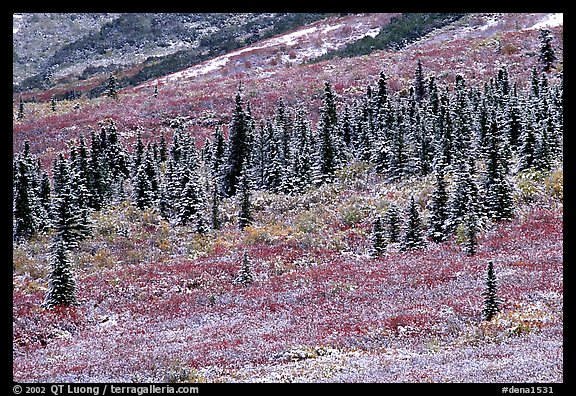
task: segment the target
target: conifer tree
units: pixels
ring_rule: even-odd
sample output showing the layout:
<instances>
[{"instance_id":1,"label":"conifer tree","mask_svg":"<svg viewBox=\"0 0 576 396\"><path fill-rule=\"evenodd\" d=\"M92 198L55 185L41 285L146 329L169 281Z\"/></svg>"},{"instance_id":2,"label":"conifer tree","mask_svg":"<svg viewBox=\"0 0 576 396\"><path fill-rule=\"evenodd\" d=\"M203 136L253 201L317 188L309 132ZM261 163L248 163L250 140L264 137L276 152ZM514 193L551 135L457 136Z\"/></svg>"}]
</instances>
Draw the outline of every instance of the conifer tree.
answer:
<instances>
[{"instance_id":1,"label":"conifer tree","mask_svg":"<svg viewBox=\"0 0 576 396\"><path fill-rule=\"evenodd\" d=\"M381 111L385 106L388 99L388 87L387 83L388 79L386 75L381 70L377 84L376 103L376 107L377 113Z\"/></svg>"},{"instance_id":2,"label":"conifer tree","mask_svg":"<svg viewBox=\"0 0 576 396\"><path fill-rule=\"evenodd\" d=\"M20 96L19 103L17 117L17 119L23 119L24 117L24 103L22 98Z\"/></svg>"},{"instance_id":3,"label":"conifer tree","mask_svg":"<svg viewBox=\"0 0 576 396\"><path fill-rule=\"evenodd\" d=\"M220 217L220 195L218 191L218 187L216 181L214 184L212 195L211 218L211 225L213 230L219 230L222 225L222 221Z\"/></svg>"},{"instance_id":4,"label":"conifer tree","mask_svg":"<svg viewBox=\"0 0 576 396\"><path fill-rule=\"evenodd\" d=\"M136 172L136 177L133 183L133 198L136 205L140 210L144 210L145 208L149 208L153 206L154 198L152 192L152 186L151 182L148 177L145 166L142 163L138 168Z\"/></svg>"},{"instance_id":5,"label":"conifer tree","mask_svg":"<svg viewBox=\"0 0 576 396\"><path fill-rule=\"evenodd\" d=\"M401 251L412 250L424 246L424 240L422 228L422 222L418 208L413 196L412 196L408 207L406 211L406 223L402 237L400 249Z\"/></svg>"},{"instance_id":6,"label":"conifer tree","mask_svg":"<svg viewBox=\"0 0 576 396\"><path fill-rule=\"evenodd\" d=\"M106 95L114 99L117 99L118 95L118 84L115 76L114 75L110 75L106 87Z\"/></svg>"},{"instance_id":7,"label":"conifer tree","mask_svg":"<svg viewBox=\"0 0 576 396\"><path fill-rule=\"evenodd\" d=\"M469 212L471 213L466 214L464 221L465 233L465 242L464 242L466 254L470 256L476 254L478 242L477 239L478 228L476 216L473 212Z\"/></svg>"},{"instance_id":8,"label":"conifer tree","mask_svg":"<svg viewBox=\"0 0 576 396\"><path fill-rule=\"evenodd\" d=\"M391 243L399 242L401 222L400 217L400 211L397 205L392 202L389 206L386 212L384 219L385 230L387 239Z\"/></svg>"},{"instance_id":9,"label":"conifer tree","mask_svg":"<svg viewBox=\"0 0 576 396\"><path fill-rule=\"evenodd\" d=\"M54 94L51 98L50 105L51 103L51 109L54 113L56 110L56 100Z\"/></svg>"},{"instance_id":10,"label":"conifer tree","mask_svg":"<svg viewBox=\"0 0 576 396\"><path fill-rule=\"evenodd\" d=\"M205 202L204 195L198 183L198 177L195 173L188 170L185 182L180 194L177 206L177 223L180 225L192 225L196 232L202 234L208 232L207 223L204 217L205 207Z\"/></svg>"},{"instance_id":11,"label":"conifer tree","mask_svg":"<svg viewBox=\"0 0 576 396\"><path fill-rule=\"evenodd\" d=\"M556 60L555 52L551 44L552 38L553 38L550 30L545 28L540 30L540 47L539 60L542 66L542 70L545 72L549 72L552 68L553 64Z\"/></svg>"},{"instance_id":12,"label":"conifer tree","mask_svg":"<svg viewBox=\"0 0 576 396\"><path fill-rule=\"evenodd\" d=\"M503 167L502 162L497 162L495 174L488 182L486 194L486 198L485 211L488 216L495 220L512 219L514 209L512 193L512 188Z\"/></svg>"},{"instance_id":13,"label":"conifer tree","mask_svg":"<svg viewBox=\"0 0 576 396\"><path fill-rule=\"evenodd\" d=\"M318 168L323 182L328 182L333 179L337 165L337 156L335 138L337 122L335 96L331 84L326 81L324 85L324 92L322 102L322 106L320 110L320 118L318 130Z\"/></svg>"},{"instance_id":14,"label":"conifer tree","mask_svg":"<svg viewBox=\"0 0 576 396\"><path fill-rule=\"evenodd\" d=\"M529 114L526 118L523 129L520 135L520 146L518 150L518 154L517 171L520 172L529 169L535 165L536 151L536 147L537 143L536 138L536 132L534 129L535 125L534 124L533 115Z\"/></svg>"},{"instance_id":15,"label":"conifer tree","mask_svg":"<svg viewBox=\"0 0 576 396\"><path fill-rule=\"evenodd\" d=\"M418 59L417 66L415 71L414 90L414 96L415 100L419 102L424 99L425 93L425 87L422 66L420 59Z\"/></svg>"},{"instance_id":16,"label":"conifer tree","mask_svg":"<svg viewBox=\"0 0 576 396\"><path fill-rule=\"evenodd\" d=\"M479 220L483 214L480 196L480 191L475 178L471 172L470 164L466 161L460 161L457 170L453 190L449 198L448 211L449 215L446 225L447 233L453 233L459 225L463 223L464 217L468 212L474 212Z\"/></svg>"},{"instance_id":17,"label":"conifer tree","mask_svg":"<svg viewBox=\"0 0 576 396\"><path fill-rule=\"evenodd\" d=\"M235 107L229 129L229 137L227 154L223 177L223 192L228 196L232 196L236 194L240 174L242 170L247 167L250 157L251 145L250 147L251 125L249 115L244 109L244 105L240 90L236 93L235 102Z\"/></svg>"},{"instance_id":18,"label":"conifer tree","mask_svg":"<svg viewBox=\"0 0 576 396\"><path fill-rule=\"evenodd\" d=\"M243 169L239 181L239 199L240 209L238 217L238 225L240 229L245 229L248 225L252 224L253 218L252 213L251 192L250 181L247 172Z\"/></svg>"},{"instance_id":19,"label":"conifer tree","mask_svg":"<svg viewBox=\"0 0 576 396\"><path fill-rule=\"evenodd\" d=\"M78 242L86 238L91 232L89 219L84 218L85 211L78 206L78 198L74 189L73 177L70 164L66 161L61 153L54 166L55 171L54 178L55 179L53 200L52 201L53 225L56 231L57 238L65 244L67 249L70 250L78 246Z\"/></svg>"},{"instance_id":20,"label":"conifer tree","mask_svg":"<svg viewBox=\"0 0 576 396\"><path fill-rule=\"evenodd\" d=\"M215 128L212 140L212 148L211 152L210 165L212 172L215 177L220 178L221 176L222 168L225 161L226 148L226 144L221 126L219 125Z\"/></svg>"},{"instance_id":21,"label":"conifer tree","mask_svg":"<svg viewBox=\"0 0 576 396\"><path fill-rule=\"evenodd\" d=\"M72 264L68 245L61 239L57 238L52 247L50 260L51 262L51 271L49 275L48 286L43 305L47 308L51 309L57 306L68 306L76 304L76 292L75 294L76 284L72 272Z\"/></svg>"},{"instance_id":22,"label":"conifer tree","mask_svg":"<svg viewBox=\"0 0 576 396\"><path fill-rule=\"evenodd\" d=\"M370 238L371 240L371 244L370 255L373 257L378 257L384 254L386 247L387 243L385 235L384 222L381 216L377 216L374 220L372 224L372 229Z\"/></svg>"},{"instance_id":23,"label":"conifer tree","mask_svg":"<svg viewBox=\"0 0 576 396\"><path fill-rule=\"evenodd\" d=\"M492 320L492 319L500 310L500 300L497 295L497 280L495 274L493 265L493 261L489 260L487 268L486 281L486 289L482 294L484 297L484 306L482 312L483 318L488 321Z\"/></svg>"},{"instance_id":24,"label":"conifer tree","mask_svg":"<svg viewBox=\"0 0 576 396\"><path fill-rule=\"evenodd\" d=\"M429 205L430 216L429 221L429 237L435 242L440 242L445 241L447 237L446 222L448 218L448 201L447 184L445 178L445 168L444 164L440 163L436 165L435 176L435 185Z\"/></svg>"},{"instance_id":25,"label":"conifer tree","mask_svg":"<svg viewBox=\"0 0 576 396\"><path fill-rule=\"evenodd\" d=\"M252 272L252 267L251 260L249 256L247 251L244 251L243 254L241 267L237 275L234 280L234 283L238 283L246 286L254 282L254 276Z\"/></svg>"},{"instance_id":26,"label":"conifer tree","mask_svg":"<svg viewBox=\"0 0 576 396\"><path fill-rule=\"evenodd\" d=\"M40 212L42 217L40 221L40 229L46 229L51 226L51 190L50 181L48 175L46 171L42 171L42 175L39 193L38 196L40 208Z\"/></svg>"},{"instance_id":27,"label":"conifer tree","mask_svg":"<svg viewBox=\"0 0 576 396\"><path fill-rule=\"evenodd\" d=\"M14 182L15 187L13 201L13 212L14 220L13 239L18 242L29 239L38 229L37 220L35 216L36 198L32 185L30 172L24 160L18 158L17 163L17 173Z\"/></svg>"}]
</instances>

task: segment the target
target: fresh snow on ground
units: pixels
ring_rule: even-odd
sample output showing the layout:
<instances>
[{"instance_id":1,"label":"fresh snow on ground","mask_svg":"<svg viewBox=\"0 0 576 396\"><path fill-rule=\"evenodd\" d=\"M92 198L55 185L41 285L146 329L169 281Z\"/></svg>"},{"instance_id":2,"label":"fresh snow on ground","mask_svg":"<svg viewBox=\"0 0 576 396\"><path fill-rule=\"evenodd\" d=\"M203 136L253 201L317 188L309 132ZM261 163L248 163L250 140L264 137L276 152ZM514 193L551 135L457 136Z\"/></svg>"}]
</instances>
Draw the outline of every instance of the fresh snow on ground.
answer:
<instances>
[{"instance_id":1,"label":"fresh snow on ground","mask_svg":"<svg viewBox=\"0 0 576 396\"><path fill-rule=\"evenodd\" d=\"M544 19L530 27L527 29L540 29L546 27L551 27L563 25L563 13L553 13L555 14L550 14L545 17Z\"/></svg>"}]
</instances>

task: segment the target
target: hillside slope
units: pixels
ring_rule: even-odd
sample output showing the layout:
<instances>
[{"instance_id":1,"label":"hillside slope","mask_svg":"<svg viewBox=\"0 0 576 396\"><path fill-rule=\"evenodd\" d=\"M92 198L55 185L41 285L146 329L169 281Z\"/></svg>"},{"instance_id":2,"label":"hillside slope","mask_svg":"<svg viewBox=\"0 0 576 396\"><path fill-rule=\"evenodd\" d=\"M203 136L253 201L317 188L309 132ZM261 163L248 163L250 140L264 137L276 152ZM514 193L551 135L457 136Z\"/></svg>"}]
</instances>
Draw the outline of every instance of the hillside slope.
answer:
<instances>
[{"instance_id":1,"label":"hillside slope","mask_svg":"<svg viewBox=\"0 0 576 396\"><path fill-rule=\"evenodd\" d=\"M44 88L70 81L82 80L104 73L119 72L138 65L140 69L135 76L131 76L129 83L133 84L159 74L172 71L301 25L325 17L325 14L249 13L215 13L181 14L174 13L72 14L14 14L13 42L14 46L13 66L14 70L13 81L19 89Z\"/></svg>"}]
</instances>

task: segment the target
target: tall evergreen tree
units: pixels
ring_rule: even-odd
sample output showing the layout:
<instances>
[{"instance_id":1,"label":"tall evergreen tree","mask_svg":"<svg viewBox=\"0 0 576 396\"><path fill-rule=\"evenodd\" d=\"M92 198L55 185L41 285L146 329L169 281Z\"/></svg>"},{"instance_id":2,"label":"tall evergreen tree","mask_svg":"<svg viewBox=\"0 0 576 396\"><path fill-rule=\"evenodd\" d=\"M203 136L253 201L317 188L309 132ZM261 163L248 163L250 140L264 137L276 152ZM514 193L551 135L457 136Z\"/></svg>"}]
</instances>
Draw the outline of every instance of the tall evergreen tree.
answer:
<instances>
[{"instance_id":1,"label":"tall evergreen tree","mask_svg":"<svg viewBox=\"0 0 576 396\"><path fill-rule=\"evenodd\" d=\"M324 92L322 102L322 106L320 110L320 118L318 130L318 168L324 182L328 182L333 179L337 165L337 157L335 137L336 133L337 120L335 98L335 94L330 83L326 81L324 85Z\"/></svg>"},{"instance_id":2,"label":"tall evergreen tree","mask_svg":"<svg viewBox=\"0 0 576 396\"><path fill-rule=\"evenodd\" d=\"M243 168L248 166L251 148L250 144L251 126L248 114L244 109L244 105L240 90L236 93L235 102L235 107L229 129L228 151L224 170L223 185L223 192L228 196L232 196L236 194L240 174Z\"/></svg>"},{"instance_id":3,"label":"tall evergreen tree","mask_svg":"<svg viewBox=\"0 0 576 396\"><path fill-rule=\"evenodd\" d=\"M414 88L414 96L416 101L420 102L425 96L425 86L423 73L422 66L420 59L418 59L417 66L415 71Z\"/></svg>"},{"instance_id":4,"label":"tall evergreen tree","mask_svg":"<svg viewBox=\"0 0 576 396\"><path fill-rule=\"evenodd\" d=\"M539 60L541 65L544 72L548 72L552 69L553 65L556 60L556 55L551 43L553 37L549 29L545 28L540 30L540 47Z\"/></svg>"},{"instance_id":5,"label":"tall evergreen tree","mask_svg":"<svg viewBox=\"0 0 576 396\"><path fill-rule=\"evenodd\" d=\"M497 280L495 274L493 265L493 261L489 260L487 268L486 281L486 289L482 294L484 297L484 306L482 312L483 318L488 321L492 320L492 319L500 310L500 300L497 295Z\"/></svg>"}]
</instances>

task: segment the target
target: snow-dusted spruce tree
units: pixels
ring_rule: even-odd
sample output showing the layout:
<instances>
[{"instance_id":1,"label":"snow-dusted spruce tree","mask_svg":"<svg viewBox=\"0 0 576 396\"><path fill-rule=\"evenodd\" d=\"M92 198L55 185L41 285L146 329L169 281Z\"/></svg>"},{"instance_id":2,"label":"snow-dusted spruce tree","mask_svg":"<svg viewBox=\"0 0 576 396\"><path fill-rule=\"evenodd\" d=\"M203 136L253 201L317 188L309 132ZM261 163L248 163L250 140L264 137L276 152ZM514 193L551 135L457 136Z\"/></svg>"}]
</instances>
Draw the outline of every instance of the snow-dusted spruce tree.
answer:
<instances>
[{"instance_id":1,"label":"snow-dusted spruce tree","mask_svg":"<svg viewBox=\"0 0 576 396\"><path fill-rule=\"evenodd\" d=\"M144 164L141 164L136 172L136 176L134 181L133 190L133 195L132 197L137 207L142 210L146 208L152 207L153 203L152 185L146 173Z\"/></svg>"},{"instance_id":2,"label":"snow-dusted spruce tree","mask_svg":"<svg viewBox=\"0 0 576 396\"><path fill-rule=\"evenodd\" d=\"M247 251L244 251L243 254L241 267L237 275L234 280L234 282L244 285L248 285L254 282L254 276L252 270L251 260L249 256Z\"/></svg>"},{"instance_id":3,"label":"snow-dusted spruce tree","mask_svg":"<svg viewBox=\"0 0 576 396\"><path fill-rule=\"evenodd\" d=\"M239 179L239 200L240 208L238 216L238 225L240 229L243 229L252 223L253 219L252 214L251 191L250 182L248 174L245 170L242 170Z\"/></svg>"},{"instance_id":4,"label":"snow-dusted spruce tree","mask_svg":"<svg viewBox=\"0 0 576 396\"><path fill-rule=\"evenodd\" d=\"M415 100L419 102L424 99L425 93L425 87L424 78L421 61L418 58L417 66L415 71L414 86L414 96Z\"/></svg>"},{"instance_id":5,"label":"snow-dusted spruce tree","mask_svg":"<svg viewBox=\"0 0 576 396\"><path fill-rule=\"evenodd\" d=\"M213 185L212 191L211 212L211 228L214 230L219 230L222 225L222 220L220 214L220 197L218 184L215 178Z\"/></svg>"},{"instance_id":6,"label":"snow-dusted spruce tree","mask_svg":"<svg viewBox=\"0 0 576 396\"><path fill-rule=\"evenodd\" d=\"M53 225L56 231L57 238L65 244L67 249L71 249L77 246L78 242L87 237L91 232L90 221L87 217L85 208L79 208L79 200L76 194L72 181L71 166L61 153L54 163L54 193L52 203L52 213Z\"/></svg>"},{"instance_id":7,"label":"snow-dusted spruce tree","mask_svg":"<svg viewBox=\"0 0 576 396\"><path fill-rule=\"evenodd\" d=\"M493 261L489 260L487 268L486 283L486 289L482 294L484 297L484 304L482 312L483 318L489 322L500 310L500 306L501 302L497 295L497 280L494 272Z\"/></svg>"},{"instance_id":8,"label":"snow-dusted spruce tree","mask_svg":"<svg viewBox=\"0 0 576 396\"><path fill-rule=\"evenodd\" d=\"M202 189L199 183L199 176L197 172L192 170L188 167L182 171L181 187L182 186L176 205L176 220L178 225L190 225L194 228L196 232L201 234L208 232L207 223L204 217L205 213L206 200Z\"/></svg>"},{"instance_id":9,"label":"snow-dusted spruce tree","mask_svg":"<svg viewBox=\"0 0 576 396\"><path fill-rule=\"evenodd\" d=\"M379 257L385 253L387 244L384 227L384 221L381 216L377 216L373 221L372 225L372 229L370 237L371 242L370 255L372 257Z\"/></svg>"},{"instance_id":10,"label":"snow-dusted spruce tree","mask_svg":"<svg viewBox=\"0 0 576 396\"><path fill-rule=\"evenodd\" d=\"M385 232L387 239L390 243L394 243L399 241L400 235L401 222L400 215L400 209L396 204L392 202L389 206L385 214L384 221Z\"/></svg>"},{"instance_id":11,"label":"snow-dusted spruce tree","mask_svg":"<svg viewBox=\"0 0 576 396\"><path fill-rule=\"evenodd\" d=\"M18 159L16 162L17 173L14 182L13 211L14 222L13 239L17 242L26 240L32 236L37 230L37 220L35 217L34 210L36 206L36 198L35 193L31 185L30 175L26 165L22 159Z\"/></svg>"},{"instance_id":12,"label":"snow-dusted spruce tree","mask_svg":"<svg viewBox=\"0 0 576 396\"><path fill-rule=\"evenodd\" d=\"M223 166L223 193L229 197L235 195L237 191L240 174L243 168L245 168L249 159L251 147L250 144L250 138L252 134L251 127L252 123L248 112L244 110L244 103L239 89L235 98L235 107L229 129L229 137L227 149L226 160Z\"/></svg>"},{"instance_id":13,"label":"snow-dusted spruce tree","mask_svg":"<svg viewBox=\"0 0 576 396\"><path fill-rule=\"evenodd\" d=\"M76 303L76 299L75 292L76 286L72 271L72 263L70 259L68 246L63 239L57 238L53 245L50 258L51 270L48 281L48 289L46 293L43 305L47 308L53 308L57 306L69 306Z\"/></svg>"},{"instance_id":14,"label":"snow-dusted spruce tree","mask_svg":"<svg viewBox=\"0 0 576 396\"><path fill-rule=\"evenodd\" d=\"M473 211L466 214L464 219L465 235L465 242L464 240L465 251L467 255L472 256L477 252L478 241L477 240L478 226L476 216Z\"/></svg>"},{"instance_id":15,"label":"snow-dusted spruce tree","mask_svg":"<svg viewBox=\"0 0 576 396\"><path fill-rule=\"evenodd\" d=\"M430 214L428 232L431 239L435 242L440 242L445 241L448 235L446 228L446 222L448 218L448 201L447 184L445 178L445 165L441 162L436 165L435 174L435 185L428 206Z\"/></svg>"},{"instance_id":16,"label":"snow-dusted spruce tree","mask_svg":"<svg viewBox=\"0 0 576 396\"><path fill-rule=\"evenodd\" d=\"M118 95L118 84L115 76L114 75L110 75L110 76L107 83L106 90L106 95L114 99L117 99Z\"/></svg>"},{"instance_id":17,"label":"snow-dusted spruce tree","mask_svg":"<svg viewBox=\"0 0 576 396\"><path fill-rule=\"evenodd\" d=\"M24 117L24 103L22 98L20 96L18 108L17 119L23 119Z\"/></svg>"},{"instance_id":18,"label":"snow-dusted spruce tree","mask_svg":"<svg viewBox=\"0 0 576 396\"><path fill-rule=\"evenodd\" d=\"M553 64L556 60L556 55L551 43L553 37L549 29L544 28L540 30L540 46L539 61L542 66L542 70L545 72L549 72L552 68Z\"/></svg>"},{"instance_id":19,"label":"snow-dusted spruce tree","mask_svg":"<svg viewBox=\"0 0 576 396\"><path fill-rule=\"evenodd\" d=\"M337 123L337 118L335 96L332 86L327 80L324 84L324 94L322 100L322 106L320 110L320 118L318 128L318 149L318 168L323 182L329 182L333 179L337 165L337 156L335 139Z\"/></svg>"},{"instance_id":20,"label":"snow-dusted spruce tree","mask_svg":"<svg viewBox=\"0 0 576 396\"><path fill-rule=\"evenodd\" d=\"M413 196L411 196L410 202L406 211L406 222L403 234L402 236L400 250L403 251L416 249L422 247L425 243L422 227L422 222L418 208Z\"/></svg>"}]
</instances>

